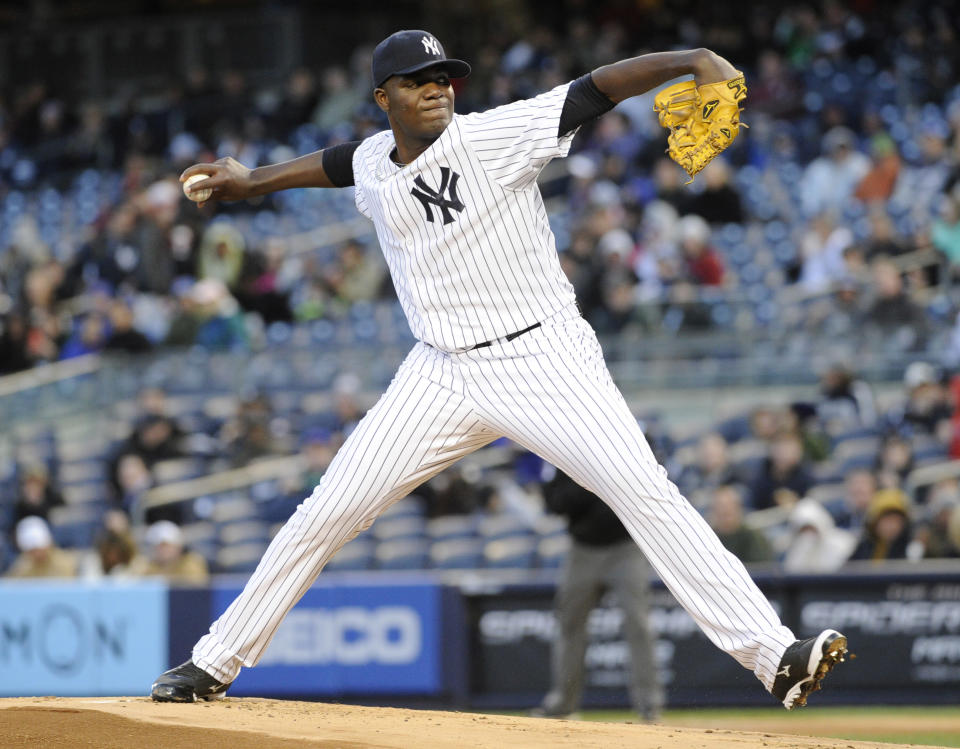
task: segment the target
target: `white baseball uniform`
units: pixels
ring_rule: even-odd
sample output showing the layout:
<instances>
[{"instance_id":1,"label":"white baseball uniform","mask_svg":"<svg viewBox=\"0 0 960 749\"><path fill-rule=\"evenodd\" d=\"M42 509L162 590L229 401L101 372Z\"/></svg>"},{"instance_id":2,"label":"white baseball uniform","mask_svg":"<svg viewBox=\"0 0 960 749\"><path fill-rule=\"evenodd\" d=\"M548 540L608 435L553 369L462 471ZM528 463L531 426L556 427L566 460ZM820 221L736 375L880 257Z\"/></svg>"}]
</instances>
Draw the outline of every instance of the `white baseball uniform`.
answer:
<instances>
[{"instance_id":1,"label":"white baseball uniform","mask_svg":"<svg viewBox=\"0 0 960 749\"><path fill-rule=\"evenodd\" d=\"M549 461L609 503L669 589L715 644L753 671L769 690L782 654L794 639L736 557L728 553L698 512L683 498L654 457L637 422L610 377L593 330L578 313L572 288L562 272L536 178L549 159L567 154L574 133L558 137L559 122L569 83L539 96L481 113L455 117L440 137L414 161L402 168L390 160L394 136L389 130L365 139L352 156L357 207L372 219L401 302L418 342L403 362L388 389L345 442L320 483L278 533L243 591L194 648L192 661L222 682L232 681L242 667L257 664L280 623L340 547L366 528L392 503L467 454L504 435Z\"/></svg>"}]
</instances>

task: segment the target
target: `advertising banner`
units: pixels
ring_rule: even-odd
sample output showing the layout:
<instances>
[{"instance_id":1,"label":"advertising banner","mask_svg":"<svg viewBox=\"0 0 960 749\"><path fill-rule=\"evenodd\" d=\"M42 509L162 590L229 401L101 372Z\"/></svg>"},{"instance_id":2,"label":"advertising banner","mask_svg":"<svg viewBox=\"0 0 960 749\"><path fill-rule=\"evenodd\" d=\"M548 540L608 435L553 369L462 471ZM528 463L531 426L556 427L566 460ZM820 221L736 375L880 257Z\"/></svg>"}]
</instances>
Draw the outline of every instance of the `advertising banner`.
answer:
<instances>
[{"instance_id":1,"label":"advertising banner","mask_svg":"<svg viewBox=\"0 0 960 749\"><path fill-rule=\"evenodd\" d=\"M154 583L87 585L57 583L8 581L0 584L0 696L46 696L147 695L155 677L166 668L168 619L166 586Z\"/></svg>"},{"instance_id":2,"label":"advertising banner","mask_svg":"<svg viewBox=\"0 0 960 749\"><path fill-rule=\"evenodd\" d=\"M802 639L828 628L841 629L849 638L850 650L857 655L831 674L828 686L833 703L878 702L957 703L960 699L960 577L912 575L901 579L879 575L850 576L824 578L762 577L757 581L784 621ZM550 686L550 647L558 632L553 613L553 589L548 585L514 586L467 597L467 616L470 627L470 702L477 707L530 707L538 704ZM657 670L671 705L774 704L753 675L710 643L693 621L662 586L656 585L652 593L650 619ZM583 706L628 706L629 650L621 632L622 616L613 597L607 596L589 617Z\"/></svg>"},{"instance_id":3,"label":"advertising banner","mask_svg":"<svg viewBox=\"0 0 960 749\"><path fill-rule=\"evenodd\" d=\"M443 661L443 598L441 586L433 583L401 583L389 585L319 583L309 590L281 624L257 667L244 670L231 689L231 695L265 695L435 694L445 689L446 676ZM239 592L239 588L216 588L213 595L215 617L220 615Z\"/></svg>"},{"instance_id":4,"label":"advertising banner","mask_svg":"<svg viewBox=\"0 0 960 749\"><path fill-rule=\"evenodd\" d=\"M523 707L537 704L550 687L550 647L558 632L553 610L553 589L548 586L518 586L506 588L494 595L468 597L467 614L471 627L471 702L477 706L494 705ZM671 704L738 704L764 701L764 692L756 690L756 678L714 647L691 618L662 586L651 590L650 630L654 639L654 656L659 676ZM591 613L587 624L588 640L586 655L584 706L627 706L630 677L630 652L622 632L623 615L614 597L608 594ZM778 609L783 609L778 590L771 588L765 591Z\"/></svg>"}]
</instances>

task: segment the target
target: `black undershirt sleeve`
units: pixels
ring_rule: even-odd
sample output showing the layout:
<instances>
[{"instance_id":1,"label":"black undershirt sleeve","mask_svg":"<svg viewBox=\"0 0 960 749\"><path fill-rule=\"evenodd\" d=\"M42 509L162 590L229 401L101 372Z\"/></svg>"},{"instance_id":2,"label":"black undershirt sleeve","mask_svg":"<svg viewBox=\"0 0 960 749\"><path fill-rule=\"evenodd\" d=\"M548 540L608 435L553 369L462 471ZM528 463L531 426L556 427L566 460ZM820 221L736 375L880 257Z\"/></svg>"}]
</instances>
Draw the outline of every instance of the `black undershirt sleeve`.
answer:
<instances>
[{"instance_id":1,"label":"black undershirt sleeve","mask_svg":"<svg viewBox=\"0 0 960 749\"><path fill-rule=\"evenodd\" d=\"M558 137L566 135L585 123L611 110L616 105L604 93L599 90L592 79L592 75L588 73L574 81L570 84L559 122Z\"/></svg>"},{"instance_id":2,"label":"black undershirt sleeve","mask_svg":"<svg viewBox=\"0 0 960 749\"><path fill-rule=\"evenodd\" d=\"M362 141L352 141L327 148L322 151L322 166L325 173L335 187L353 186L355 183L352 164L353 154Z\"/></svg>"}]
</instances>

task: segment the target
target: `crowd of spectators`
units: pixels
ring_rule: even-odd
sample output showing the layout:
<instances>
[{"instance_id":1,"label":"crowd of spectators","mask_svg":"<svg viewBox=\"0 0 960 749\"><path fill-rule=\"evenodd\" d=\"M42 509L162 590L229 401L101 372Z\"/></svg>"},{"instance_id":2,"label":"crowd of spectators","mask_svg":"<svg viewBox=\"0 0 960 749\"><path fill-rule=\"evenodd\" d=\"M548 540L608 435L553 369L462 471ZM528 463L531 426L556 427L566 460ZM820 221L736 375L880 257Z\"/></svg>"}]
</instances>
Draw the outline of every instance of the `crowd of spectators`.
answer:
<instances>
[{"instance_id":1,"label":"crowd of spectators","mask_svg":"<svg viewBox=\"0 0 960 749\"><path fill-rule=\"evenodd\" d=\"M861 339L916 353L953 324L959 307L951 285L960 266L960 45L943 4L904 0L851 7L839 2L758 9L755 22L720 31L694 16L668 31L654 26L640 48L625 26L600 12L455 52L475 63L472 78L458 82L458 112L484 108L537 93L610 61L653 48L709 46L744 68L750 88L745 118L752 128L690 186L663 153L664 137L646 96L626 102L578 135L563 178L544 187L552 209L564 216L557 229L560 258L586 316L602 333L700 331L720 325L779 325L822 341ZM101 350L138 354L169 345L245 351L257 345L257 326L348 316L357 306L392 298L387 274L374 243L365 237L343 241L333 251L291 252L291 234L307 229L300 217L347 218L339 203L328 209L283 195L199 210L183 197L175 177L184 166L230 154L252 167L370 134L386 125L369 94L367 59L358 54L345 66L293 71L287 79L253 87L240 71L197 69L147 96L118 93L102 101L70 99L50 83L20 78L0 99L0 375ZM925 461L960 455L949 366L960 362L960 324L941 373L920 362L906 371L904 402L892 410L878 408L867 385L839 366L825 373L819 402L755 408L748 417L715 426L680 448L651 437L680 488L713 524L726 544L746 561L781 560L788 569L835 568L848 560L956 556L960 553L960 488L949 476L917 492L907 479ZM20 465L6 533L22 553L12 572L86 574L161 574L198 579L206 570L177 536L183 508L154 510L147 535L135 539L127 518L170 460L201 458L206 468L227 469L300 450L306 468L265 504L270 520L283 520L322 475L338 445L364 412L358 380L346 375L332 388L332 407L296 428L279 417L268 396L251 393L229 417L181 423L169 414L162 391L145 391L128 438L110 448L108 504L94 555L56 550L48 521L65 502L47 464ZM436 478L420 491L430 516L511 511L528 519L539 511L538 481L496 482L458 469ZM718 316L717 299L751 303L748 315Z\"/></svg>"},{"instance_id":2,"label":"crowd of spectators","mask_svg":"<svg viewBox=\"0 0 960 749\"><path fill-rule=\"evenodd\" d=\"M942 4L903 0L853 8L842 2L763 9L742 25L721 24L706 8L694 7L682 25L670 27L667 7L616 22L606 3L555 28L543 27L456 52L474 62L473 76L457 83L459 111L484 108L544 90L601 64L651 48L710 45L745 69L750 87L746 117L752 129L690 187L662 152L664 135L651 114L649 95L629 101L579 134L561 192L568 230L558 232L560 254L588 317L601 331L702 329L730 321L704 300L764 303L786 288L822 303L798 314L777 295L771 311L733 317L741 325L781 322L818 336L875 327L882 342L902 350L920 350L930 339L928 327L950 328L958 305L940 284L955 277L960 213L960 106L956 30ZM141 352L166 343L238 348L251 346L250 321L290 321L342 315L355 303L392 297L374 243L348 242L335 253L289 253L284 240L291 225L280 220L251 232L243 217L296 213L295 202L276 197L200 211L182 198L175 177L188 164L231 154L252 167L369 134L385 125L369 94L367 60L359 53L345 65L295 70L285 79L255 86L238 70L193 68L188 76L138 96L125 89L101 100L71 99L52 83L21 77L0 98L0 189L6 204L0 226L0 372L102 350ZM895 261L919 249L935 251L919 265ZM721 248L721 229L732 224L747 229ZM749 253L732 264L730 246L745 243ZM643 26L642 47L627 29Z\"/></svg>"},{"instance_id":3,"label":"crowd of spectators","mask_svg":"<svg viewBox=\"0 0 960 749\"><path fill-rule=\"evenodd\" d=\"M776 405L760 405L679 439L654 419L644 420L651 445L684 496L705 516L729 550L747 563L779 563L788 571L831 572L850 561L918 560L960 557L960 478L950 461L960 457L960 382L924 362L915 362L906 372L900 397L879 407L869 386L839 364L823 373L817 398ZM209 568L225 571L216 546L193 550L179 528L214 523L222 528L220 542L235 536L249 538L249 525L261 529L284 522L321 479L339 446L355 427L370 399L354 374L337 377L324 408L309 414L286 409L267 392L254 392L237 399L234 407L216 413L205 407L175 415L165 391L148 387L139 394L128 437L112 441L101 458L103 487L89 506L98 510L90 549L57 549L54 538L74 539L57 514L72 509L56 479L57 460L21 465L10 505L0 508L0 531L20 553L7 574L60 576L159 575L183 582L201 580ZM550 508L549 465L502 440L481 464L459 464L415 490L422 518L500 518L514 529L536 528ZM283 456L300 456L275 481L252 481L237 509L219 514L207 498L148 507L142 505L149 491L172 481L249 466ZM145 518L146 524L132 533L129 518Z\"/></svg>"}]
</instances>

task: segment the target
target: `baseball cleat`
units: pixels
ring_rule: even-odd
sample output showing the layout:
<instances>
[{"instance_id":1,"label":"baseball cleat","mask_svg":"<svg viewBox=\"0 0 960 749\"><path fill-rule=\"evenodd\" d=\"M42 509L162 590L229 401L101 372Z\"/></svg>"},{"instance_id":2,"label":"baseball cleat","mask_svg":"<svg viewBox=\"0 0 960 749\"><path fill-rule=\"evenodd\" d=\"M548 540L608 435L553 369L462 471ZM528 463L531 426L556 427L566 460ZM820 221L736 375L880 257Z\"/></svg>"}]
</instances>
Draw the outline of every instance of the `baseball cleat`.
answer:
<instances>
[{"instance_id":1,"label":"baseball cleat","mask_svg":"<svg viewBox=\"0 0 960 749\"><path fill-rule=\"evenodd\" d=\"M781 660L771 692L788 710L804 706L809 695L821 688L821 681L837 663L844 661L847 654L847 638L836 630L828 629L816 636L805 640L798 640L788 647Z\"/></svg>"},{"instance_id":2,"label":"baseball cleat","mask_svg":"<svg viewBox=\"0 0 960 749\"><path fill-rule=\"evenodd\" d=\"M154 701L163 702L196 702L198 698L208 700L222 699L230 685L222 683L198 667L191 660L163 673L153 684L151 690L151 696Z\"/></svg>"}]
</instances>

